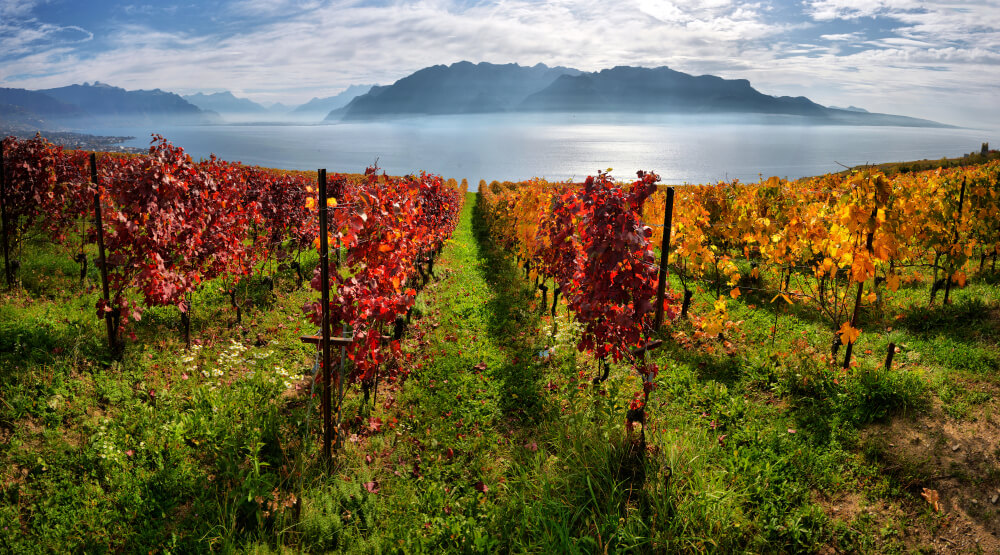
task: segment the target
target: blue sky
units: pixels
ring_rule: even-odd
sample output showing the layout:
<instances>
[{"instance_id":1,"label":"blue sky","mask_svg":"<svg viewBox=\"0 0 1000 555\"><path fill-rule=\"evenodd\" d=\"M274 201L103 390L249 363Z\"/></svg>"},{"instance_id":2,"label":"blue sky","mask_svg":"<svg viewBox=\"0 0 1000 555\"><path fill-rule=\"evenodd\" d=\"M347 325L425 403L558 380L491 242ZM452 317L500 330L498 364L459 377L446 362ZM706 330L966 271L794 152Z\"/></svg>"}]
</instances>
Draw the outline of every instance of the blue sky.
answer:
<instances>
[{"instance_id":1,"label":"blue sky","mask_svg":"<svg viewBox=\"0 0 1000 555\"><path fill-rule=\"evenodd\" d=\"M460 61L564 65L590 71L619 65L668 66L682 71L749 79L756 88L768 94L805 95L822 104L849 105L967 125L1000 121L1000 0L810 0L786 1L546 0L416 0L220 0L208 2L136 2L109 0L0 0L0 87L44 88L97 80L130 89L160 88L184 94L225 90L262 102L300 103L314 96L329 96L354 83L390 83L424 66Z\"/></svg>"}]
</instances>

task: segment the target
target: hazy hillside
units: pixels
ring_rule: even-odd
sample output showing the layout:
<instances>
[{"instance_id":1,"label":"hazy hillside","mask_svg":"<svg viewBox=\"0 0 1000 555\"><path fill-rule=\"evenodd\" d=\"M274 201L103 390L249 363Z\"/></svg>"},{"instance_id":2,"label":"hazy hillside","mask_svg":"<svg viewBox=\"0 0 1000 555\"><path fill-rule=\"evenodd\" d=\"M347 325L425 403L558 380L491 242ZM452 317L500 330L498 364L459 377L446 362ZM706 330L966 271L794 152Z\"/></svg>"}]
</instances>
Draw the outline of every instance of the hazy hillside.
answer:
<instances>
[{"instance_id":1,"label":"hazy hillside","mask_svg":"<svg viewBox=\"0 0 1000 555\"><path fill-rule=\"evenodd\" d=\"M344 107L356 97L367 93L376 85L352 85L337 95L322 98L316 97L290 111L296 115L315 115L320 119L324 117L331 111Z\"/></svg>"},{"instance_id":2,"label":"hazy hillside","mask_svg":"<svg viewBox=\"0 0 1000 555\"><path fill-rule=\"evenodd\" d=\"M388 86L376 87L326 116L327 121L349 121L401 116L516 112L595 113L770 114L800 117L809 123L846 125L941 126L938 122L910 117L870 113L852 106L848 109L827 108L805 97L773 96L758 91L745 79L726 79L711 75L694 76L665 67L651 68L623 66L590 73L562 67L479 64L460 62L449 66L438 65L422 69Z\"/></svg>"},{"instance_id":3,"label":"hazy hillside","mask_svg":"<svg viewBox=\"0 0 1000 555\"><path fill-rule=\"evenodd\" d=\"M343 111L342 118L348 120L403 114L462 114L500 112L513 110L529 95L545 88L562 75L578 75L578 70L562 67L551 68L543 64L528 67L515 64L500 64L460 62L448 66L438 65L422 69L387 87L374 88L368 93L353 100ZM332 114L326 119L341 119L340 114Z\"/></svg>"},{"instance_id":4,"label":"hazy hillside","mask_svg":"<svg viewBox=\"0 0 1000 555\"><path fill-rule=\"evenodd\" d=\"M0 88L0 114L7 118L19 114L25 117L44 119L75 117L84 115L83 109L75 105L60 101L45 93L23 89L5 88Z\"/></svg>"},{"instance_id":5,"label":"hazy hillside","mask_svg":"<svg viewBox=\"0 0 1000 555\"><path fill-rule=\"evenodd\" d=\"M671 112L702 113L737 112L789 114L814 116L823 114L826 109L804 97L776 97L763 94L753 88L747 80L728 80L712 75L694 76L665 67L653 68L629 67L622 66L593 73L562 76L546 88L530 96L517 107L521 110L533 111L590 112Z\"/></svg>"},{"instance_id":6,"label":"hazy hillside","mask_svg":"<svg viewBox=\"0 0 1000 555\"><path fill-rule=\"evenodd\" d=\"M75 85L38 91L47 95L61 102L78 106L86 115L98 118L105 124L168 121L172 123L207 123L217 119L174 93L166 92L159 89L130 91L102 83L96 82L92 84Z\"/></svg>"},{"instance_id":7,"label":"hazy hillside","mask_svg":"<svg viewBox=\"0 0 1000 555\"><path fill-rule=\"evenodd\" d=\"M265 114L270 111L263 106L246 98L237 97L228 91L210 94L196 93L197 94L182 96L183 99L203 110L208 110L223 114Z\"/></svg>"}]
</instances>

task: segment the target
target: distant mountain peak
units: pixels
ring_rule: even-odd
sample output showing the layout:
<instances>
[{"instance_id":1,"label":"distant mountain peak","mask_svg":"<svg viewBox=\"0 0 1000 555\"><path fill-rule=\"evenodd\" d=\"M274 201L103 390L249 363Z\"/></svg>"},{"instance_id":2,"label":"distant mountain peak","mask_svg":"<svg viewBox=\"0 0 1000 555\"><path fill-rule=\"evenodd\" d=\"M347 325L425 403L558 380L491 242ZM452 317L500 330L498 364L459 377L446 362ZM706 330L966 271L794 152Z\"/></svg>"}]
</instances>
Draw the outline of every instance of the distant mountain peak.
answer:
<instances>
[{"instance_id":1,"label":"distant mountain peak","mask_svg":"<svg viewBox=\"0 0 1000 555\"><path fill-rule=\"evenodd\" d=\"M372 90L377 85L350 85L347 88L335 95L327 97L314 97L309 101L295 108L291 113L303 116L308 115L324 117L330 112L344 107L356 97L363 95Z\"/></svg>"},{"instance_id":2,"label":"distant mountain peak","mask_svg":"<svg viewBox=\"0 0 1000 555\"><path fill-rule=\"evenodd\" d=\"M263 114L268 112L267 108L259 104L248 99L235 96L231 91L223 91L207 94L199 92L194 94L182 96L185 100L193 104L203 110L216 112L220 114L252 114L256 115Z\"/></svg>"},{"instance_id":3,"label":"distant mountain peak","mask_svg":"<svg viewBox=\"0 0 1000 555\"><path fill-rule=\"evenodd\" d=\"M200 92L189 95L184 95L185 98L217 98L234 99L238 98L229 91L220 91L222 92L210 93L204 93Z\"/></svg>"},{"instance_id":4,"label":"distant mountain peak","mask_svg":"<svg viewBox=\"0 0 1000 555\"><path fill-rule=\"evenodd\" d=\"M475 64L464 60L447 66L439 64L419 70L385 87L377 87L365 94L357 97L341 110L329 113L326 120L344 119L348 120L399 115L487 113L512 111L529 95L544 88L564 74L580 74L579 70L561 67L551 68L542 63L526 67L515 63L501 64L482 62Z\"/></svg>"},{"instance_id":5,"label":"distant mountain peak","mask_svg":"<svg viewBox=\"0 0 1000 555\"><path fill-rule=\"evenodd\" d=\"M834 106L830 105L832 106L828 106L830 109L847 111L852 112L866 113L870 113L868 110L851 105L850 104L847 108Z\"/></svg>"},{"instance_id":6,"label":"distant mountain peak","mask_svg":"<svg viewBox=\"0 0 1000 555\"><path fill-rule=\"evenodd\" d=\"M77 106L83 115L74 119L97 119L106 124L116 123L129 124L144 122L203 123L213 121L212 117L178 95L158 89L151 90L128 90L97 81L92 84L87 83L37 91L64 103Z\"/></svg>"},{"instance_id":7,"label":"distant mountain peak","mask_svg":"<svg viewBox=\"0 0 1000 555\"><path fill-rule=\"evenodd\" d=\"M857 108L833 109L822 106L803 96L772 96L756 90L747 79L728 79L713 75L692 75L663 66L651 68L621 65L593 72L583 72L571 68L547 66L541 63L529 66L483 62L475 63L464 60L447 66L439 64L421 69L385 87L376 87L329 114L327 120L356 120L413 115L434 115L512 112L624 113L731 114L766 114L805 117L816 123L860 125L942 125L926 120L881 114L870 114Z\"/></svg>"}]
</instances>

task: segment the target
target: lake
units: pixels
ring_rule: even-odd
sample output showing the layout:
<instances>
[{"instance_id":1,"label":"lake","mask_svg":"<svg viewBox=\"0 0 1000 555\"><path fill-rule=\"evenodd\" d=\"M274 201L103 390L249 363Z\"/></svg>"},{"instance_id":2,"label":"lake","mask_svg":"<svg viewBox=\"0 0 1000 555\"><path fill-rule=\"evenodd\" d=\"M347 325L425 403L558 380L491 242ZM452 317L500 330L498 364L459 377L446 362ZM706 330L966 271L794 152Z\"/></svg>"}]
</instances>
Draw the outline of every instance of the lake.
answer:
<instances>
[{"instance_id":1,"label":"lake","mask_svg":"<svg viewBox=\"0 0 1000 555\"><path fill-rule=\"evenodd\" d=\"M151 132L159 133L197 159L213 153L223 159L276 168L360 172L375 161L390 174L406 174L422 170L458 179L467 178L473 190L480 180L520 180L538 176L552 180L579 179L611 167L616 178L630 179L638 169L656 171L665 183L701 183L737 178L747 182L774 175L791 178L834 172L858 164L959 156L979 149L982 142L1000 145L1000 131L970 129L802 125L797 119L779 116L744 118L739 122L717 117L606 115L502 115L412 117L385 121L315 125L264 124L88 129L90 133L135 136L126 146L148 146Z\"/></svg>"}]
</instances>

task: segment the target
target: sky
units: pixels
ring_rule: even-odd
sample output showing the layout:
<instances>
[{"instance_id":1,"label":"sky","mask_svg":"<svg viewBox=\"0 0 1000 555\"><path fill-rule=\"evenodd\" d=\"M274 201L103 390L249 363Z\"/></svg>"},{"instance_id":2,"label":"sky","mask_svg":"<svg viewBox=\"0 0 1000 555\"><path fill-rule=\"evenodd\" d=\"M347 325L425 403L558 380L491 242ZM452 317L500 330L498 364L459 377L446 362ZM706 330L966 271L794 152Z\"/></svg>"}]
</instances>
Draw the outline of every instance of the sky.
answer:
<instances>
[{"instance_id":1,"label":"sky","mask_svg":"<svg viewBox=\"0 0 1000 555\"><path fill-rule=\"evenodd\" d=\"M766 0L746 2L737 0L488 0L222 0L195 2L92 0L0 0L0 87L39 89L96 81L131 89L161 89L184 94L227 90L259 102L296 104L337 93L353 83L389 84L423 67L460 61L560 65L591 71L622 65L671 68L688 73L747 79L765 94L803 96L825 105L858 106L873 111L923 117L957 125L997 127L1000 120L1000 0Z\"/></svg>"}]
</instances>

